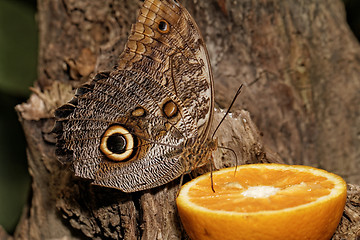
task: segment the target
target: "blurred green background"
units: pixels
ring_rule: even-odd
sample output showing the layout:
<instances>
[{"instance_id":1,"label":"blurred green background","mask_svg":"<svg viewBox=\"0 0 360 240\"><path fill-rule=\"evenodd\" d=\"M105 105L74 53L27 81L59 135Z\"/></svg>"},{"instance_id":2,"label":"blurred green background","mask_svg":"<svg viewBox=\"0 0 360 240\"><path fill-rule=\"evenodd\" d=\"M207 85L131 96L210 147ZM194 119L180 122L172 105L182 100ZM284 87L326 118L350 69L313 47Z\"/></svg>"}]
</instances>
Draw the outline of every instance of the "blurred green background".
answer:
<instances>
[{"instance_id":1,"label":"blurred green background","mask_svg":"<svg viewBox=\"0 0 360 240\"><path fill-rule=\"evenodd\" d=\"M36 7L36 0L0 0L0 219L0 223L9 233L13 232L24 205L28 198L30 187L30 178L27 169L25 139L14 108L16 104L26 101L29 95L29 88L36 79L37 49L37 28L35 19Z\"/></svg>"},{"instance_id":2,"label":"blurred green background","mask_svg":"<svg viewBox=\"0 0 360 240\"><path fill-rule=\"evenodd\" d=\"M0 223L9 233L13 232L20 215L23 207L29 197L30 189L30 178L27 171L26 152L25 154L26 146L25 139L14 108L15 105L26 101L30 93L29 88L36 79L37 45L37 27L35 19L36 9L36 0L0 0L0 113L0 219ZM345 0L348 21L355 34L359 40L360 34L360 0Z\"/></svg>"}]
</instances>

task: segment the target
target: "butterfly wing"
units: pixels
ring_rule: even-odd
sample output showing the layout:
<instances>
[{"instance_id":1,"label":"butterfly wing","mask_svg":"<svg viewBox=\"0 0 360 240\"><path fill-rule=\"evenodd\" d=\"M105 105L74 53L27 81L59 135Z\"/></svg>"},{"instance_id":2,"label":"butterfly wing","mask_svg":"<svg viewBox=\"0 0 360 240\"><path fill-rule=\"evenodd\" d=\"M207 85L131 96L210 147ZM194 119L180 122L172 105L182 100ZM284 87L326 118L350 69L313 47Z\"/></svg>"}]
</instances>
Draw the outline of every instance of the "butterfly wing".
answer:
<instances>
[{"instance_id":1,"label":"butterfly wing","mask_svg":"<svg viewBox=\"0 0 360 240\"><path fill-rule=\"evenodd\" d=\"M58 109L56 114L58 119L56 130L59 134L57 155L64 161L70 161L76 176L92 179L94 184L116 188L126 192L131 192L155 187L171 181L182 174L184 170L179 158L188 139L206 139L211 121L213 105L213 87L211 71L205 46L196 24L186 10L173 0L145 0L136 24L132 26L132 31L124 51L120 58L117 69L107 74L103 73L96 76L92 83L79 89L75 98L69 103Z\"/></svg>"},{"instance_id":2,"label":"butterfly wing","mask_svg":"<svg viewBox=\"0 0 360 240\"><path fill-rule=\"evenodd\" d=\"M131 34L128 41L119 63L119 68L134 69L149 73L165 87L172 91L182 102L197 124L198 134L202 139L206 138L209 131L212 119L214 106L214 100L213 79L207 50L203 38L197 25L187 10L174 0L149 0L144 2L143 6L140 10L140 14L135 25L133 25ZM158 28L165 24L165 32Z\"/></svg>"}]
</instances>

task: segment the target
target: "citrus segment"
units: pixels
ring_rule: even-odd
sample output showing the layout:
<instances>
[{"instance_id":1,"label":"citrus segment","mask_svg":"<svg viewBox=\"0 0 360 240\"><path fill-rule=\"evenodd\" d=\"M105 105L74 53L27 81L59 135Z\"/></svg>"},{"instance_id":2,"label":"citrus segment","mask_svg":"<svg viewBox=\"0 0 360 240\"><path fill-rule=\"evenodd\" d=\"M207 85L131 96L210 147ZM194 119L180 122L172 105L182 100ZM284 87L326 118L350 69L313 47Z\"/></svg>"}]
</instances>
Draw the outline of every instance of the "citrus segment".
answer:
<instances>
[{"instance_id":1,"label":"citrus segment","mask_svg":"<svg viewBox=\"0 0 360 240\"><path fill-rule=\"evenodd\" d=\"M178 210L185 229L192 240L201 239L325 239L330 239L338 224L342 215L346 199L346 183L341 177L323 170L305 166L296 166L277 164L252 164L237 167L237 171L233 168L223 169L213 173L213 178L215 193L211 190L211 183L210 174L203 175L186 184L182 187L177 200Z\"/></svg>"}]
</instances>

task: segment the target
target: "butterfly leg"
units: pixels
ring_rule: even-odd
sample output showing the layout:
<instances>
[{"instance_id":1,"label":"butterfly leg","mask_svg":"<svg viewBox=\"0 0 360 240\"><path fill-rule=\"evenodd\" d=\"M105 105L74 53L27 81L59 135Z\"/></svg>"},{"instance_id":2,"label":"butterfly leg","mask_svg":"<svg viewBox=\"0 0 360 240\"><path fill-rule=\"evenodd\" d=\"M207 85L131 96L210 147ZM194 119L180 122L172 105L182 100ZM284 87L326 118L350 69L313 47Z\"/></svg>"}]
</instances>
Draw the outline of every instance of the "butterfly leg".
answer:
<instances>
[{"instance_id":1,"label":"butterfly leg","mask_svg":"<svg viewBox=\"0 0 360 240\"><path fill-rule=\"evenodd\" d=\"M211 183L211 188L214 193L215 193L214 187L213 174L213 167L214 165L213 158L210 162L210 169Z\"/></svg>"},{"instance_id":2,"label":"butterfly leg","mask_svg":"<svg viewBox=\"0 0 360 240\"><path fill-rule=\"evenodd\" d=\"M206 158L210 158L210 168L211 184L211 188L213 192L215 192L214 187L213 176L213 172L215 168L215 165L214 160L211 153L213 151L207 151L205 152L210 153L210 157L207 153L205 157ZM190 164L190 169L195 169L199 167L204 165L203 161L204 159L204 157L199 157L195 162L193 168L191 165L192 165L192 161Z\"/></svg>"},{"instance_id":3,"label":"butterfly leg","mask_svg":"<svg viewBox=\"0 0 360 240\"><path fill-rule=\"evenodd\" d=\"M184 170L183 174L181 175L178 189L177 193L177 197L183 184L184 178L184 176L188 174L191 180L192 180L192 176L190 175L191 171L191 167L189 170Z\"/></svg>"}]
</instances>

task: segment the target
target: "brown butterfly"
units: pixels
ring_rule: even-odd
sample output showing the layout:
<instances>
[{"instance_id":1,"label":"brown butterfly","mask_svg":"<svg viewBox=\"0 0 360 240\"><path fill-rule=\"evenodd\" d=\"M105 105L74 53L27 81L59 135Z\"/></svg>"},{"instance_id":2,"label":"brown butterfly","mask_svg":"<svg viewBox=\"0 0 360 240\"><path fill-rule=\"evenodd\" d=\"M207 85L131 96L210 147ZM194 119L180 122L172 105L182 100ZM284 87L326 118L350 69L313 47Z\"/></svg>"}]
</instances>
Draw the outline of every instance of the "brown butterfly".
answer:
<instances>
[{"instance_id":1,"label":"brown butterfly","mask_svg":"<svg viewBox=\"0 0 360 240\"><path fill-rule=\"evenodd\" d=\"M197 25L186 9L175 0L145 0L136 22L133 26L124 51L121 55L117 67L111 72L97 74L91 83L78 89L74 99L56 110L57 121L54 131L58 133L57 154L62 162L71 162L75 175L82 178L91 179L93 184L119 189L125 192L132 192L152 188L167 183L202 164L211 157L211 153L216 147L216 142L207 138L213 117L214 101L213 79L207 50Z\"/></svg>"}]
</instances>

